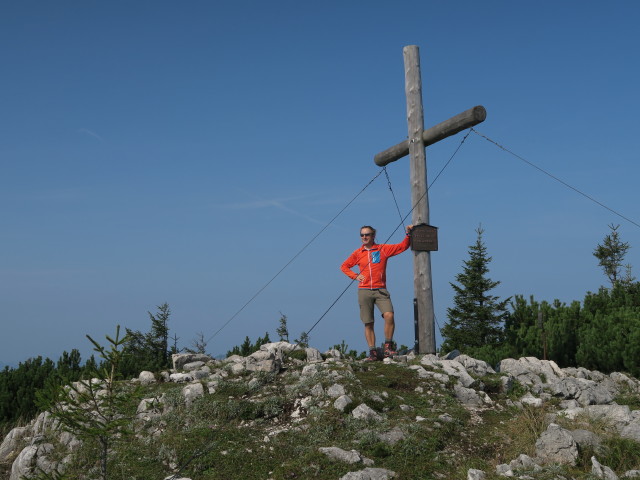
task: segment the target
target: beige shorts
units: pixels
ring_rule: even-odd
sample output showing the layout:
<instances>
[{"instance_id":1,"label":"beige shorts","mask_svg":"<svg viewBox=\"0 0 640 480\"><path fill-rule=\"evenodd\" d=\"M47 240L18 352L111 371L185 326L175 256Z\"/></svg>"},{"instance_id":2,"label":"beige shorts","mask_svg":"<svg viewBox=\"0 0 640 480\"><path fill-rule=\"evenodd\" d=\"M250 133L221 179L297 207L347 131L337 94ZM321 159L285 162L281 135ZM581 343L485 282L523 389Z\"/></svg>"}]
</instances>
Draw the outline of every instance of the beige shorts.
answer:
<instances>
[{"instance_id":1,"label":"beige shorts","mask_svg":"<svg viewBox=\"0 0 640 480\"><path fill-rule=\"evenodd\" d=\"M389 312L393 312L393 307L388 290L384 289L372 289L360 288L358 291L358 301L360 308L360 316L362 323L366 324L374 322L374 306L375 304L382 314Z\"/></svg>"}]
</instances>

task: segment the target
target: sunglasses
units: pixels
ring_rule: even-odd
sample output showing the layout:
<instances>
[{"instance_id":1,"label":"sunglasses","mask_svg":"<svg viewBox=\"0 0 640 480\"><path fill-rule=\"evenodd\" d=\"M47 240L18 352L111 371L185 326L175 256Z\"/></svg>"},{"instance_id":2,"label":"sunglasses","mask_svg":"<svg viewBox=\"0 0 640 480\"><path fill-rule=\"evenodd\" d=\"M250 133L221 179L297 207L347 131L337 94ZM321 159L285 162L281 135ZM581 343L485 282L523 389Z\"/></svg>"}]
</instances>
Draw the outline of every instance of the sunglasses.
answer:
<instances>
[{"instance_id":1,"label":"sunglasses","mask_svg":"<svg viewBox=\"0 0 640 480\"><path fill-rule=\"evenodd\" d=\"M361 233L360 236L362 237L371 236L374 234L370 233Z\"/></svg>"}]
</instances>

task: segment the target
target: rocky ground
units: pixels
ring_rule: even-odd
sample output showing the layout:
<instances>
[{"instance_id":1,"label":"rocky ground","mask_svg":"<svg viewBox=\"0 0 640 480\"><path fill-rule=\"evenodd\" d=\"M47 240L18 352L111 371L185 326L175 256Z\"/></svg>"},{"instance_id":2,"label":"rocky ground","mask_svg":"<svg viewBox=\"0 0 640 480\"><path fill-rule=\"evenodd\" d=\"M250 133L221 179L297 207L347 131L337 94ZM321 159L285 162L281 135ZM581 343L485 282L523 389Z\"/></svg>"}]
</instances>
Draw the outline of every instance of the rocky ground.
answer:
<instances>
[{"instance_id":1,"label":"rocky ground","mask_svg":"<svg viewBox=\"0 0 640 480\"><path fill-rule=\"evenodd\" d=\"M434 355L404 355L378 362L355 361L334 350L322 353L313 348L301 349L284 341L261 346L261 350L247 357L233 356L221 361L202 355L174 355L172 370L155 375L148 371L131 381L131 409L122 416L129 419L130 433L115 436L109 451L109 478L146 479L286 479L291 478L354 479L489 479L507 477L527 479L640 478L640 381L620 373L604 374L579 368L560 368L553 362L530 358L503 360L496 371L484 362L455 353L442 357ZM14 428L0 445L0 474L10 480L25 478L98 478L96 446L90 441L64 431L46 411L27 425Z\"/></svg>"}]
</instances>

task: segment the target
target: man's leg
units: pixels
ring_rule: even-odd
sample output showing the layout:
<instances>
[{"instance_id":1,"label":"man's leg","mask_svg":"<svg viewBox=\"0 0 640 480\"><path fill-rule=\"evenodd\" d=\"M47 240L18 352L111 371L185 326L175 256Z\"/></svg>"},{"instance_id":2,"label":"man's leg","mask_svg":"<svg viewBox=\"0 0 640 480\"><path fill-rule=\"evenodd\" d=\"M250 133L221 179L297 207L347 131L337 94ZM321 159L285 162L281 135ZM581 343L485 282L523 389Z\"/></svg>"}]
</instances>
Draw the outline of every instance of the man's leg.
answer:
<instances>
[{"instance_id":1,"label":"man's leg","mask_svg":"<svg viewBox=\"0 0 640 480\"><path fill-rule=\"evenodd\" d=\"M364 332L369 350L369 356L366 360L373 361L378 359L377 357L375 333L374 328L374 298L373 291L362 289L358 293L358 299L360 307L360 318L364 325Z\"/></svg>"},{"instance_id":2,"label":"man's leg","mask_svg":"<svg viewBox=\"0 0 640 480\"><path fill-rule=\"evenodd\" d=\"M375 348L376 342L376 340L374 328L374 322L369 322L371 323L366 323L364 326L364 330L365 338L369 347L369 349Z\"/></svg>"},{"instance_id":3,"label":"man's leg","mask_svg":"<svg viewBox=\"0 0 640 480\"><path fill-rule=\"evenodd\" d=\"M382 315L385 322L384 329L385 341L393 339L394 331L395 331L394 312L386 312Z\"/></svg>"},{"instance_id":4,"label":"man's leg","mask_svg":"<svg viewBox=\"0 0 640 480\"><path fill-rule=\"evenodd\" d=\"M385 337L384 350L384 354L384 358L391 357L398 354L397 353L395 342L393 341L393 337L395 329L394 314L393 312L384 312L383 317L385 322L384 329Z\"/></svg>"}]
</instances>

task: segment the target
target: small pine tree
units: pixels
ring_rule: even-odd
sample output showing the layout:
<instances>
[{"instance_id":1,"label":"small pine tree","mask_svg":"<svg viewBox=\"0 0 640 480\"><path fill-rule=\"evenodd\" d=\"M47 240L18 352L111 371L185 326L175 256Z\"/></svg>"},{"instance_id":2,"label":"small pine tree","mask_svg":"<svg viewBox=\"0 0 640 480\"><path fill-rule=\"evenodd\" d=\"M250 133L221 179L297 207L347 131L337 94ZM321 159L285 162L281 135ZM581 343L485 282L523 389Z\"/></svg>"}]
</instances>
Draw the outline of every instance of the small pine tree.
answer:
<instances>
[{"instance_id":1,"label":"small pine tree","mask_svg":"<svg viewBox=\"0 0 640 480\"><path fill-rule=\"evenodd\" d=\"M299 346L303 348L307 348L309 345L310 338L307 332L302 332L299 339L295 339L294 342L295 343Z\"/></svg>"},{"instance_id":2,"label":"small pine tree","mask_svg":"<svg viewBox=\"0 0 640 480\"><path fill-rule=\"evenodd\" d=\"M626 242L621 241L618 231L619 225L610 224L609 227L611 231L610 234L605 236L602 244L598 244L592 253L598 260L600 266L611 283L612 287L619 281L624 258L631 245ZM622 280L628 283L632 283L634 279L631 275L631 265L626 265L626 275Z\"/></svg>"},{"instance_id":3,"label":"small pine tree","mask_svg":"<svg viewBox=\"0 0 640 480\"><path fill-rule=\"evenodd\" d=\"M203 354L206 354L207 341L203 332L199 332L194 340L192 340L191 347L193 347L186 350L192 353Z\"/></svg>"},{"instance_id":4,"label":"small pine tree","mask_svg":"<svg viewBox=\"0 0 640 480\"><path fill-rule=\"evenodd\" d=\"M279 337L280 341L284 341L289 342L289 334L287 326L287 317L281 311L280 313L281 317L279 322L279 326L276 330L276 333Z\"/></svg>"},{"instance_id":5,"label":"small pine tree","mask_svg":"<svg viewBox=\"0 0 640 480\"><path fill-rule=\"evenodd\" d=\"M459 349L469 354L480 351L487 352L487 347L498 347L503 338L503 322L508 317L507 305L510 298L500 301L498 296L489 295L489 291L499 285L500 281L493 281L486 276L489 272L488 265L492 259L487 254L487 250L482 238L483 230L480 226L476 231L477 235L476 244L469 246L469 259L464 262L463 271L456 276L456 280L459 284L450 283L454 291L454 307L447 309L448 323L442 328L442 334L445 340L442 346L443 350Z\"/></svg>"},{"instance_id":6,"label":"small pine tree","mask_svg":"<svg viewBox=\"0 0 640 480\"><path fill-rule=\"evenodd\" d=\"M122 359L122 348L127 339L120 337L120 328L118 324L115 338L106 337L111 346L107 349L87 335L103 362L92 373L93 378L76 382L66 386L55 385L38 393L38 403L45 409L59 422L59 427L81 439L97 441L99 448L97 457L100 461L100 480L108 479L108 462L110 448L114 442L126 441L127 437L134 433L127 428L131 420L126 414L131 406L131 398L135 396L135 392L127 392L118 380L119 363Z\"/></svg>"},{"instance_id":7,"label":"small pine tree","mask_svg":"<svg viewBox=\"0 0 640 480\"><path fill-rule=\"evenodd\" d=\"M165 302L157 307L158 311L155 315L150 312L147 312L151 321L151 330L147 335L147 343L155 360L156 365L161 368L169 367L168 354L168 347L169 329L168 324L171 313L169 304Z\"/></svg>"}]
</instances>

